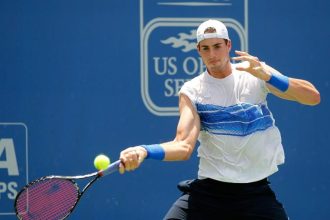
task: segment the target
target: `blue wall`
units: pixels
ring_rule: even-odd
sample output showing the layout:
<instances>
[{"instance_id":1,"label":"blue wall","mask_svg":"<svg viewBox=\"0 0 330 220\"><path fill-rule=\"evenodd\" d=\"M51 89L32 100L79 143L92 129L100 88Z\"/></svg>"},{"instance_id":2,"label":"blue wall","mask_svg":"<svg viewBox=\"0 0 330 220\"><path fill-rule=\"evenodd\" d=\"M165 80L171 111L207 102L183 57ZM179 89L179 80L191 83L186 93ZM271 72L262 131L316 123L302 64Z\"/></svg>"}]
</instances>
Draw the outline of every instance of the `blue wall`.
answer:
<instances>
[{"instance_id":1,"label":"blue wall","mask_svg":"<svg viewBox=\"0 0 330 220\"><path fill-rule=\"evenodd\" d=\"M143 6L140 1L80 0L1 0L0 5L0 101L0 219L13 219L13 195L29 181L48 174L71 175L82 174L94 171L93 160L98 153L106 153L115 161L121 150L129 146L167 141L174 138L178 117L171 111L170 116L163 116L150 111L143 96L142 79L145 75L141 74L143 45L141 29L151 20L160 17L203 18L207 17L236 18L245 29L247 45L242 42L234 29L230 30L234 43L234 49L241 49L248 46L250 52L289 76L311 80L319 90L322 98L321 105L310 107L269 96L269 103L282 134L286 155L286 163L280 167L280 171L271 177L272 185L285 207L291 219L308 220L322 220L330 218L330 175L329 144L330 138L328 113L330 109L328 97L330 83L328 57L330 49L329 1L324 0L276 1L253 0L248 2L248 23L244 23L244 1L208 1L230 4L221 8L201 6L179 6L176 10L158 3L177 1L165 1L145 0ZM165 163L154 161L146 161L139 170L124 175L114 174L95 184L82 199L71 219L160 219L179 194L176 188L177 181L196 177L197 161L196 152L189 161ZM176 105L177 96L166 97L163 89L165 77L150 75L148 83L150 96L159 106L171 107ZM166 30L173 34L178 29L158 29L151 33L148 51L151 57L161 51L161 55L182 54L165 46L158 49L156 38L166 37ZM16 153L18 172L9 174L4 162L9 161L9 148L14 149ZM197 57L196 51L191 51L189 56ZM189 31L188 24L179 31ZM150 71L152 58L147 58ZM11 161L10 166L15 166L16 161ZM177 75L178 80L187 77ZM14 142L5 144L9 139Z\"/></svg>"}]
</instances>

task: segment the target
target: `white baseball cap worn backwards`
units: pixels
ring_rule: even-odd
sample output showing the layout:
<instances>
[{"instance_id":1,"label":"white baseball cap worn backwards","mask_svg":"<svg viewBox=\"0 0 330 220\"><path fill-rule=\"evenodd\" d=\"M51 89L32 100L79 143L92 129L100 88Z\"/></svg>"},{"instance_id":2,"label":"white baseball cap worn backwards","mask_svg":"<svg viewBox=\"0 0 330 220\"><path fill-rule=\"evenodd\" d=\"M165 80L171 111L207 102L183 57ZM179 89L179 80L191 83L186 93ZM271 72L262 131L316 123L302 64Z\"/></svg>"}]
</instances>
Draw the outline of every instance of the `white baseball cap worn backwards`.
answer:
<instances>
[{"instance_id":1,"label":"white baseball cap worn backwards","mask_svg":"<svg viewBox=\"0 0 330 220\"><path fill-rule=\"evenodd\" d=\"M229 40L228 32L226 26L221 22L217 20L213 20L211 19L206 21L201 24L200 25L197 30L197 43L205 39L214 38L220 38ZM205 31L209 28L214 28L216 32L212 33L205 33Z\"/></svg>"}]
</instances>

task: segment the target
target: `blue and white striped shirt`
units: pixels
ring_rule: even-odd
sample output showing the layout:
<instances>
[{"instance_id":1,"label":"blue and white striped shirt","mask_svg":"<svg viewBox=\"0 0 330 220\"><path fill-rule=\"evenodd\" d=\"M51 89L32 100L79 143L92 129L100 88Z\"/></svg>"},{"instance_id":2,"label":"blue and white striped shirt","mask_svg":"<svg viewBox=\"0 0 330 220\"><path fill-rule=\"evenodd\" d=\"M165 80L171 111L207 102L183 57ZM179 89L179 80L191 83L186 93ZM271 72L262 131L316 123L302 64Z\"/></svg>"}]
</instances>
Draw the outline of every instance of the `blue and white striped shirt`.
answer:
<instances>
[{"instance_id":1,"label":"blue and white striped shirt","mask_svg":"<svg viewBox=\"0 0 330 220\"><path fill-rule=\"evenodd\" d=\"M189 97L200 117L201 125L201 130L199 138L200 145L198 149L198 155L200 158L198 174L200 178L210 178L226 182L244 183L256 181L267 177L278 170L277 165L284 163L284 153L281 141L281 136L272 114L267 105L266 98L269 91L266 86L264 81L258 79L248 73L236 70L234 64L232 64L233 73L226 78L220 79L214 78L206 72L185 83L181 89L179 94L184 94Z\"/></svg>"}]
</instances>

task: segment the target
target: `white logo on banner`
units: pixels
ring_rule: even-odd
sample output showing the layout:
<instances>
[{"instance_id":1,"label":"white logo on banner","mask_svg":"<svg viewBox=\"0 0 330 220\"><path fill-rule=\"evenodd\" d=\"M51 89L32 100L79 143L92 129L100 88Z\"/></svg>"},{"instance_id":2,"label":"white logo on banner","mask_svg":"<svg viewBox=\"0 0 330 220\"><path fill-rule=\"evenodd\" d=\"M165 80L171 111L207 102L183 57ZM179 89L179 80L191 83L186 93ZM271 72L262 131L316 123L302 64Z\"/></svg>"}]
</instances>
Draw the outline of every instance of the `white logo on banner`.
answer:
<instances>
[{"instance_id":1,"label":"white logo on banner","mask_svg":"<svg viewBox=\"0 0 330 220\"><path fill-rule=\"evenodd\" d=\"M174 48L181 48L181 51L184 52L188 52L196 49L196 42L195 44L196 38L196 30L192 30L191 29L190 34L182 33L178 33L179 37L178 38L174 37L170 37L165 40L160 41L164 44L169 44Z\"/></svg>"}]
</instances>

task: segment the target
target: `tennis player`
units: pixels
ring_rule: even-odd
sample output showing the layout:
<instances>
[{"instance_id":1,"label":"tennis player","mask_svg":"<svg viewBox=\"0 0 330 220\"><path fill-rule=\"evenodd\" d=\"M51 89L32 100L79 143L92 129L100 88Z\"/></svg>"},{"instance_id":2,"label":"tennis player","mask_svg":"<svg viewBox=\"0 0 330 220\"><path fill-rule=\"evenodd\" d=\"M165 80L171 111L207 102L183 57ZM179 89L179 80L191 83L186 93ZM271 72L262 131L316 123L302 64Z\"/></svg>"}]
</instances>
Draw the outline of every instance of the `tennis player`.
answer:
<instances>
[{"instance_id":1,"label":"tennis player","mask_svg":"<svg viewBox=\"0 0 330 220\"><path fill-rule=\"evenodd\" d=\"M224 24L216 20L207 20L200 25L197 30L197 49L206 67L206 71L200 75L185 83L179 93L179 104L180 118L178 123L176 136L174 140L166 143L131 147L122 151L120 155L121 163L119 172L131 171L139 167L145 158L168 161L187 160L191 155L198 139L200 143L198 150L199 164L198 179L180 182L178 186L182 194L169 210L164 219L171 219L208 220L212 219L229 220L237 219L242 220L280 220L289 219L282 205L277 199L269 184L268 177L278 171L278 165L283 164L285 156L281 142L281 136L266 101L267 95L271 93L280 98L293 101L307 105L317 105L320 101L320 95L316 88L308 81L289 77L283 74L246 52L234 51L238 56L231 58L235 61L242 61L235 64L231 63L230 53L232 46L227 29Z\"/></svg>"}]
</instances>

